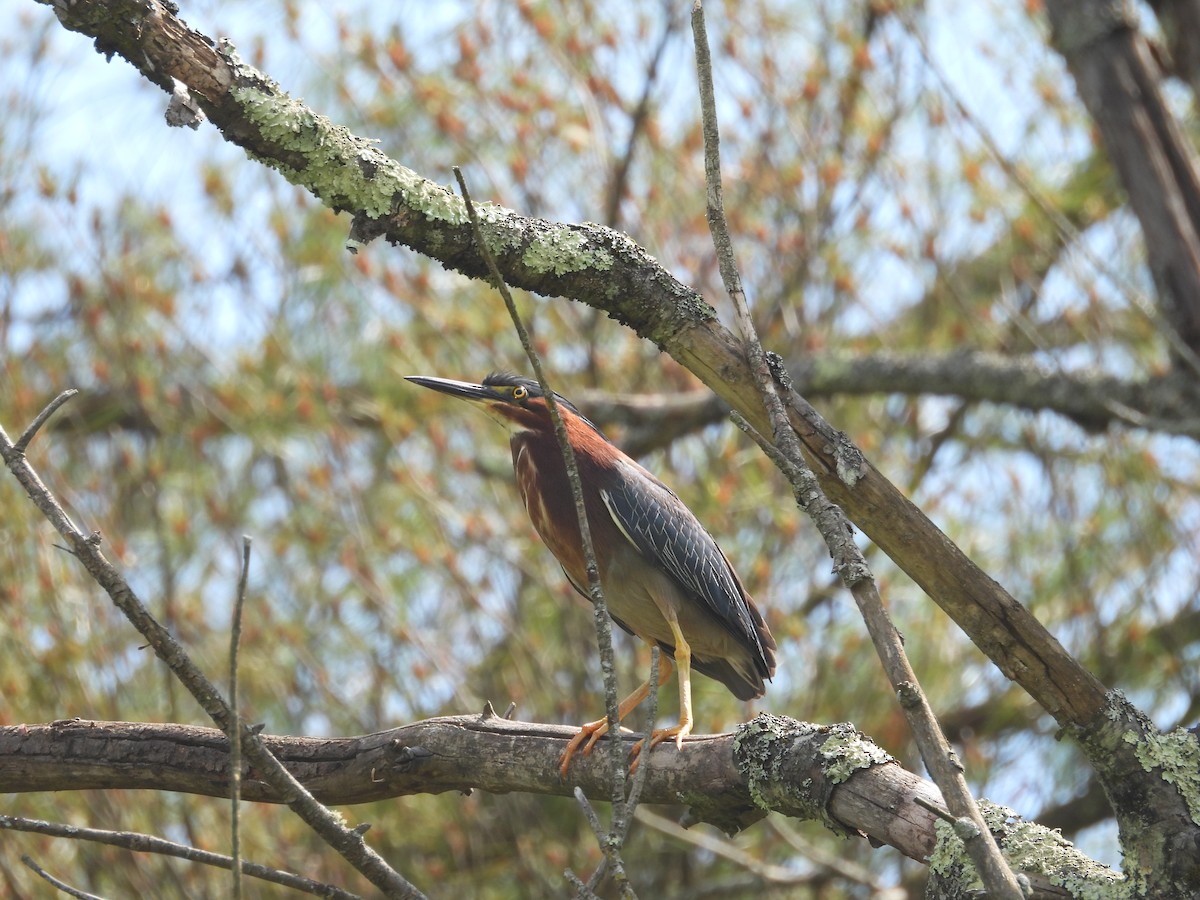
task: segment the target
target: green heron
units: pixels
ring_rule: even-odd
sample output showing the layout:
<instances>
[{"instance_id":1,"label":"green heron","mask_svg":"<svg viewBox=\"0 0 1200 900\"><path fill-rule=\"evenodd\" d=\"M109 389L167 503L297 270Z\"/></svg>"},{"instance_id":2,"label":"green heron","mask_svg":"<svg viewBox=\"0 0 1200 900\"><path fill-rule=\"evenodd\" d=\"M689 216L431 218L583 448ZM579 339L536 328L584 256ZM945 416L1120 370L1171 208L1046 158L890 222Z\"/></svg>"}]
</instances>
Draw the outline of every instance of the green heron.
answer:
<instances>
[{"instance_id":1,"label":"green heron","mask_svg":"<svg viewBox=\"0 0 1200 900\"><path fill-rule=\"evenodd\" d=\"M664 652L658 685L671 675L673 658L679 673L680 722L675 726L654 731L645 750L672 736L681 750L682 740L693 728L690 675L693 669L720 682L742 701L763 696L765 680L774 676L776 644L755 605L719 546L686 506L667 486L610 442L572 403L555 393L555 399L575 456L601 584L610 616L622 629ZM497 372L479 384L422 376L407 376L407 381L478 404L508 430L517 485L535 530L560 563L571 585L587 599L589 595L584 552L569 479L543 392L536 380ZM583 725L564 753L560 769L564 778L573 755L586 740L585 755L609 728L607 718ZM623 719L650 694L649 680L619 704L618 719ZM635 762L641 749L641 742L634 748Z\"/></svg>"}]
</instances>

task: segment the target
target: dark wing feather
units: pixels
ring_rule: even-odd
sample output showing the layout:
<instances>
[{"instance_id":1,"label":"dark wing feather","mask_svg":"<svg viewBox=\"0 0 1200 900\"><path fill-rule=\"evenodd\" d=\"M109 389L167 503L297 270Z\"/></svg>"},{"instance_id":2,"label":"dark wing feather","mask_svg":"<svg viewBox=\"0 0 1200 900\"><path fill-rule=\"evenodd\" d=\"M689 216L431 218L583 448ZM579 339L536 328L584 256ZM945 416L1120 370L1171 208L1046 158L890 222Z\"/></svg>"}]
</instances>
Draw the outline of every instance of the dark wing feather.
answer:
<instances>
[{"instance_id":1,"label":"dark wing feather","mask_svg":"<svg viewBox=\"0 0 1200 900\"><path fill-rule=\"evenodd\" d=\"M759 668L766 674L768 663L748 599L729 563L714 540L678 497L646 472L647 477L634 480L630 478L616 479L619 483L601 491L602 498L615 523L642 555L671 575L688 594L704 603L717 619L756 656Z\"/></svg>"}]
</instances>

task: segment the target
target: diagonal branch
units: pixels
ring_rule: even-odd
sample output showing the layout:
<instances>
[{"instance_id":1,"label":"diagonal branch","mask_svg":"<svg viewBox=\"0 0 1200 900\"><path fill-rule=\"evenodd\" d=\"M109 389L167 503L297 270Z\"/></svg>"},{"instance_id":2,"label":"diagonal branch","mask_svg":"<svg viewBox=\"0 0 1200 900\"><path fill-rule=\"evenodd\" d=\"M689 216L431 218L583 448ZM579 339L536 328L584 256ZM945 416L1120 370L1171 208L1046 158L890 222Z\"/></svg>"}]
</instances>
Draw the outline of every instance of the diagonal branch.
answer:
<instances>
[{"instance_id":1,"label":"diagonal branch","mask_svg":"<svg viewBox=\"0 0 1200 900\"><path fill-rule=\"evenodd\" d=\"M121 574L100 552L101 536L97 531L86 536L72 521L0 425L0 456L35 504L67 542L70 551L142 635L219 728L229 731L234 721L228 704L175 638L148 611ZM360 830L347 828L333 813L314 799L267 750L256 732L242 726L240 746L247 760L282 794L290 808L346 860L389 897L424 897L421 893L365 844ZM60 406L65 394L51 404Z\"/></svg>"},{"instance_id":2,"label":"diagonal branch","mask_svg":"<svg viewBox=\"0 0 1200 900\"><path fill-rule=\"evenodd\" d=\"M589 598L593 605L594 623L602 671L607 718L610 733L615 734L621 729L612 636L612 624L603 590L575 452L569 440L555 394L548 381L540 358L493 257L483 238L477 213L461 170L456 166L453 171L460 188L477 244L497 290L501 295L544 396L570 485L587 573ZM613 808L612 830L607 838L602 836L590 807L581 795L580 802L591 823L607 865L621 889L623 896L631 896L632 892L620 855L627 818L634 811L626 805L624 757L623 749L618 742L611 742L608 756L612 775L611 799ZM603 870L597 869L592 881L598 881ZM589 892L593 883L585 887Z\"/></svg>"},{"instance_id":3,"label":"diagonal branch","mask_svg":"<svg viewBox=\"0 0 1200 900\"><path fill-rule=\"evenodd\" d=\"M0 815L0 830L33 833L93 842L122 848L134 852L152 853L179 858L229 870L236 864L235 858L170 841L156 836L129 832L120 832L55 823L12 816ZM241 860L240 870L248 876L334 900L359 900L357 895L332 885L319 882L285 871Z\"/></svg>"},{"instance_id":4,"label":"diagonal branch","mask_svg":"<svg viewBox=\"0 0 1200 900\"><path fill-rule=\"evenodd\" d=\"M100 896L77 889L56 878L39 866L28 854L21 856L22 863L40 877L63 893L78 900L105 900Z\"/></svg>"},{"instance_id":5,"label":"diagonal branch","mask_svg":"<svg viewBox=\"0 0 1200 900\"><path fill-rule=\"evenodd\" d=\"M1130 2L1095 2L1091 0L1048 0L1045 6L1056 44L1073 76L1081 99L1093 118L1107 152L1120 177L1144 235L1149 268L1155 282L1160 309L1176 357L1186 362L1193 371L1200 371L1200 179L1192 151L1160 88L1161 73L1145 37L1139 31L1136 5Z\"/></svg>"}]
</instances>

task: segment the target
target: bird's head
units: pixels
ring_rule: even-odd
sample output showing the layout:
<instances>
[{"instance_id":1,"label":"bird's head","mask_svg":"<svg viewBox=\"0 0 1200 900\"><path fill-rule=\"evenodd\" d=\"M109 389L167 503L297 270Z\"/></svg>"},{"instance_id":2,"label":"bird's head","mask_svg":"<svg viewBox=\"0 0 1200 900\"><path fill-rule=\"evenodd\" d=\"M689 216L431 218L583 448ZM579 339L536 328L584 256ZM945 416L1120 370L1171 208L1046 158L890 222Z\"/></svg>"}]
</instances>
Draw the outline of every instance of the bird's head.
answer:
<instances>
[{"instance_id":1,"label":"bird's head","mask_svg":"<svg viewBox=\"0 0 1200 900\"><path fill-rule=\"evenodd\" d=\"M428 376L405 376L406 380L431 389L478 404L492 418L514 433L531 431L553 436L553 425L544 393L537 380L509 373L491 373L480 383L465 382ZM554 392L554 398L564 421L575 419L597 434L603 436L597 427L584 416L569 400Z\"/></svg>"}]
</instances>

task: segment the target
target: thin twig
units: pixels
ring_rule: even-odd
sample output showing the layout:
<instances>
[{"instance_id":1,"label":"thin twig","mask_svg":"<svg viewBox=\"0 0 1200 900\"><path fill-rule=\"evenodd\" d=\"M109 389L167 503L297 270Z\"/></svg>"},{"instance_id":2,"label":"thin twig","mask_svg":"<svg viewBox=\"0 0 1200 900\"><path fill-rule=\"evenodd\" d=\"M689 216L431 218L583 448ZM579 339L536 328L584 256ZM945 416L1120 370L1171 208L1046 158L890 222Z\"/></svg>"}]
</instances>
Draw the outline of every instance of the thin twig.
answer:
<instances>
[{"instance_id":1,"label":"thin twig","mask_svg":"<svg viewBox=\"0 0 1200 900\"><path fill-rule=\"evenodd\" d=\"M783 885L796 886L823 880L829 878L829 872L820 870L799 872L787 867L764 862L724 838L700 829L687 829L674 821L645 808L637 810L636 818L645 825L677 841L689 844L707 853L722 857L743 868L774 887ZM869 887L876 887L875 882L869 878L870 873L862 870L861 874L868 877L859 881Z\"/></svg>"},{"instance_id":2,"label":"thin twig","mask_svg":"<svg viewBox=\"0 0 1200 900\"><path fill-rule=\"evenodd\" d=\"M611 840L615 840L618 848L623 847L631 830L650 767L648 756L633 775L626 807L627 814L623 822L618 823L614 820ZM651 691L648 700L647 720L645 730L648 735L652 735L657 724L658 702L658 689L660 665L660 649L656 646L651 648L650 683L655 686ZM615 862L614 880L618 882L623 897L635 896L624 869L623 860L618 856ZM609 868L609 860L606 856L592 873L586 885L590 892L597 887ZM577 797L583 796L577 787Z\"/></svg>"},{"instance_id":3,"label":"thin twig","mask_svg":"<svg viewBox=\"0 0 1200 900\"><path fill-rule=\"evenodd\" d=\"M828 872L849 880L872 888L872 896L884 895L876 882L877 875L867 866L853 861L835 845L831 846L823 842L819 843L802 835L782 817L772 816L763 822L799 854L815 865L823 867Z\"/></svg>"},{"instance_id":4,"label":"thin twig","mask_svg":"<svg viewBox=\"0 0 1200 900\"><path fill-rule=\"evenodd\" d=\"M42 425L65 403L80 392L76 389L68 389L63 391L44 409L39 414L30 425L20 436L13 446L17 453L23 453Z\"/></svg>"},{"instance_id":5,"label":"thin twig","mask_svg":"<svg viewBox=\"0 0 1200 900\"><path fill-rule=\"evenodd\" d=\"M792 483L798 504L810 515L825 539L837 570L854 597L893 689L897 692L922 757L954 815L974 825L973 839L965 845L989 894L998 900L1021 900L1023 895L1013 872L1006 863L966 783L964 775L924 695L904 651L902 638L888 615L867 562L851 537L852 529L842 510L826 498L801 452L800 443L776 388L772 367L758 337L744 293L723 207L719 150L719 135L712 76L712 68L702 2L695 0L692 15L705 151L707 215L722 278L733 304L748 363L755 378L773 431L773 441L767 442L740 415L738 425L754 437Z\"/></svg>"},{"instance_id":6,"label":"thin twig","mask_svg":"<svg viewBox=\"0 0 1200 900\"><path fill-rule=\"evenodd\" d=\"M767 358L757 334L742 285L723 205L723 189L720 169L719 134L712 74L712 65L702 3L698 0L693 5L692 19L701 108L705 161L706 193L706 215L718 260L721 277L734 306L736 323L742 338L748 363L755 377L767 414L772 424L774 442L786 456L792 459L802 459L799 439L791 425L777 391Z\"/></svg>"},{"instance_id":7,"label":"thin twig","mask_svg":"<svg viewBox=\"0 0 1200 900\"><path fill-rule=\"evenodd\" d=\"M915 804L929 811L939 818L948 823L952 824L957 820L946 809L939 805L931 802L922 796L916 794L912 799Z\"/></svg>"},{"instance_id":8,"label":"thin twig","mask_svg":"<svg viewBox=\"0 0 1200 900\"><path fill-rule=\"evenodd\" d=\"M597 896L572 870L568 869L563 872L565 877L575 890L575 895L576 900L598 900Z\"/></svg>"},{"instance_id":9,"label":"thin twig","mask_svg":"<svg viewBox=\"0 0 1200 900\"><path fill-rule=\"evenodd\" d=\"M598 843L602 844L607 837L604 827L600 821L598 816L584 792L582 787L576 786L573 792L574 797L583 812L588 823Z\"/></svg>"},{"instance_id":10,"label":"thin twig","mask_svg":"<svg viewBox=\"0 0 1200 900\"><path fill-rule=\"evenodd\" d=\"M649 752L633 776L628 799L627 813L620 839L623 846L632 825L633 817L650 769L649 760ZM648 698L647 717L645 729L647 735L653 735L657 722L659 677L661 660L659 647L651 647L650 683L653 687Z\"/></svg>"},{"instance_id":11,"label":"thin twig","mask_svg":"<svg viewBox=\"0 0 1200 900\"><path fill-rule=\"evenodd\" d=\"M36 505L67 542L71 552L141 634L222 731L229 734L230 708L218 689L199 668L176 639L150 613L122 575L101 553L99 533L87 535L78 529L0 425L0 456ZM335 850L387 896L408 898L424 896L363 841L362 835L344 826L341 819L312 796L264 745L258 735L244 728L240 735L243 754L259 772L259 777L277 790L282 800Z\"/></svg>"},{"instance_id":12,"label":"thin twig","mask_svg":"<svg viewBox=\"0 0 1200 900\"><path fill-rule=\"evenodd\" d=\"M588 577L588 589L592 602L604 683L610 742L610 763L612 778L612 813L611 833L599 843L615 875L625 871L619 853L621 844L618 838L625 830L625 822L631 814L625 796L624 744L621 740L614 653L613 654L611 622L603 593L576 460L552 390L547 380L540 360L483 234L479 219L461 170L453 167L473 229L476 246L486 265L496 288L500 292L547 403L570 482L579 525Z\"/></svg>"},{"instance_id":13,"label":"thin twig","mask_svg":"<svg viewBox=\"0 0 1200 900\"><path fill-rule=\"evenodd\" d=\"M25 865L42 878L62 892L81 900L105 900L102 897L74 888L51 875L43 869L28 855L22 855L21 860Z\"/></svg>"},{"instance_id":14,"label":"thin twig","mask_svg":"<svg viewBox=\"0 0 1200 900\"><path fill-rule=\"evenodd\" d=\"M229 856L202 850L155 836L132 832L121 832L66 825L33 819L0 815L0 830L22 831L91 842L117 847L134 852L141 852L173 857L219 868L230 868L234 860ZM314 895L341 900L359 900L359 896L335 886L312 880L296 874L250 862L241 861L242 871L248 876Z\"/></svg>"},{"instance_id":15,"label":"thin twig","mask_svg":"<svg viewBox=\"0 0 1200 900\"><path fill-rule=\"evenodd\" d=\"M604 855L598 867L593 873L585 887L590 894L595 889L606 874L611 874L623 898L636 898L619 853L619 845L620 837L614 828L605 834L604 827L582 788L577 786L574 790L574 797L582 810ZM608 847L615 847L616 852L611 852Z\"/></svg>"},{"instance_id":16,"label":"thin twig","mask_svg":"<svg viewBox=\"0 0 1200 900\"><path fill-rule=\"evenodd\" d=\"M604 224L613 229L620 229L620 212L621 202L640 137L644 134L649 117L651 102L660 70L660 65L671 40L683 20L674 14L670 0L665 0L662 12L666 19L664 29L652 54L642 82L642 92L637 104L629 116L630 128L625 145L613 173L606 194Z\"/></svg>"},{"instance_id":17,"label":"thin twig","mask_svg":"<svg viewBox=\"0 0 1200 900\"><path fill-rule=\"evenodd\" d=\"M239 692L238 679L240 642L242 627L242 617L249 571L252 538L248 535L243 535L241 569L232 617L229 660L230 724L231 838L232 873L232 896L237 900L241 898L240 809L242 776L241 767L241 744L238 738L240 729Z\"/></svg>"},{"instance_id":18,"label":"thin twig","mask_svg":"<svg viewBox=\"0 0 1200 900\"><path fill-rule=\"evenodd\" d=\"M485 240L477 213L461 171L457 166L452 169L458 182L473 229L476 246L487 267L496 288L503 298L521 343L544 395L564 460L576 510L588 577L589 594L595 609L599 647L605 688L610 733L615 739L619 732L618 704L610 620L599 577L599 573L574 452L569 442L553 391L545 375L539 355L534 347L492 253ZM614 773L613 783L614 811L622 807L624 798L624 769L622 748L614 748L611 755Z\"/></svg>"}]
</instances>

